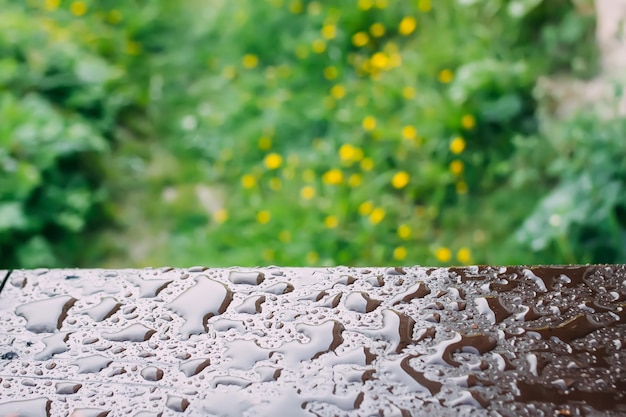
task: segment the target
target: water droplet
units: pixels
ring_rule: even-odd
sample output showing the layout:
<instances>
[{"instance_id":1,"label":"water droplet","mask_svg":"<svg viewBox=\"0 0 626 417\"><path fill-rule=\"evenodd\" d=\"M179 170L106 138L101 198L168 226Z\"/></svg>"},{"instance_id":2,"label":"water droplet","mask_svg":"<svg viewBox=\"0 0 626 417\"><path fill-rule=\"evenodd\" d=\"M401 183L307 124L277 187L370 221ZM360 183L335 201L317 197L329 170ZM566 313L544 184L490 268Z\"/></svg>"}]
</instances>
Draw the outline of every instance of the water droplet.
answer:
<instances>
[{"instance_id":1,"label":"water droplet","mask_svg":"<svg viewBox=\"0 0 626 417\"><path fill-rule=\"evenodd\" d=\"M137 413L132 417L160 417L162 416L162 412L155 412L145 411L141 411Z\"/></svg>"},{"instance_id":2,"label":"water droplet","mask_svg":"<svg viewBox=\"0 0 626 417\"><path fill-rule=\"evenodd\" d=\"M97 408L77 408L71 413L70 417L107 417L111 411Z\"/></svg>"},{"instance_id":3,"label":"water droplet","mask_svg":"<svg viewBox=\"0 0 626 417\"><path fill-rule=\"evenodd\" d=\"M258 362L269 358L271 351L261 347L253 340L233 340L225 343L226 347L225 357L232 359L230 367L237 369L250 369Z\"/></svg>"},{"instance_id":4,"label":"water droplet","mask_svg":"<svg viewBox=\"0 0 626 417\"><path fill-rule=\"evenodd\" d=\"M374 310L381 304L380 300L370 298L368 294L364 292L351 292L346 298L344 302L345 307L350 310L361 313L368 313Z\"/></svg>"},{"instance_id":5,"label":"water droplet","mask_svg":"<svg viewBox=\"0 0 626 417\"><path fill-rule=\"evenodd\" d=\"M173 281L170 279L144 279L139 276L133 275L128 275L127 280L139 288L139 296L142 298L151 298L155 297Z\"/></svg>"},{"instance_id":6,"label":"water droplet","mask_svg":"<svg viewBox=\"0 0 626 417\"><path fill-rule=\"evenodd\" d=\"M166 406L170 409L177 412L184 412L191 403L186 399L178 396L172 395L167 395Z\"/></svg>"},{"instance_id":7,"label":"water droplet","mask_svg":"<svg viewBox=\"0 0 626 417\"><path fill-rule=\"evenodd\" d=\"M112 341L129 342L141 342L149 340L156 331L145 326L139 323L135 323L117 332L103 332L102 335L105 339Z\"/></svg>"},{"instance_id":8,"label":"water droplet","mask_svg":"<svg viewBox=\"0 0 626 417\"><path fill-rule=\"evenodd\" d=\"M100 355L92 355L90 356L82 357L75 360L73 364L78 366L78 373L93 373L98 372L107 367L114 361L107 357Z\"/></svg>"},{"instance_id":9,"label":"water droplet","mask_svg":"<svg viewBox=\"0 0 626 417\"><path fill-rule=\"evenodd\" d=\"M342 334L344 330L344 326L337 321L331 320L318 325L298 324L295 328L310 339L308 343L302 343L296 340L285 343L275 351L284 354L284 359L288 366L292 367L296 367L301 361L314 359L323 354L337 348L343 341Z\"/></svg>"},{"instance_id":10,"label":"water droplet","mask_svg":"<svg viewBox=\"0 0 626 417\"><path fill-rule=\"evenodd\" d=\"M425 283L421 281L413 285L412 285L403 292L397 295L391 299L391 304L396 305L402 303L410 303L414 299L418 298L422 298L431 293L431 291Z\"/></svg>"},{"instance_id":11,"label":"water droplet","mask_svg":"<svg viewBox=\"0 0 626 417\"><path fill-rule=\"evenodd\" d=\"M482 314L487 317L487 318L491 324L496 324L502 322L506 318L510 316L513 312L506 308L502 303L498 296L487 296L485 297L479 297L475 299L475 301L478 311Z\"/></svg>"},{"instance_id":12,"label":"water droplet","mask_svg":"<svg viewBox=\"0 0 626 417\"><path fill-rule=\"evenodd\" d=\"M426 363L457 366L462 365L453 359L452 355L457 352L467 352L477 354L483 354L492 350L497 345L497 341L492 336L480 334L467 336L456 332L452 338L441 342L434 347L435 353L424 358Z\"/></svg>"},{"instance_id":13,"label":"water droplet","mask_svg":"<svg viewBox=\"0 0 626 417\"><path fill-rule=\"evenodd\" d=\"M19 357L18 353L11 351L10 351L3 353L0 357L0 359L5 360L13 360L19 358Z\"/></svg>"},{"instance_id":14,"label":"water droplet","mask_svg":"<svg viewBox=\"0 0 626 417\"><path fill-rule=\"evenodd\" d=\"M270 366L259 366L254 369L256 373L258 373L260 377L260 382L264 382L277 381L280 376L283 368L278 368Z\"/></svg>"},{"instance_id":15,"label":"water droplet","mask_svg":"<svg viewBox=\"0 0 626 417\"><path fill-rule=\"evenodd\" d=\"M210 360L207 358L200 358L198 359L194 359L183 362L179 364L179 370L181 371L188 377L194 376L198 374L203 370L210 365Z\"/></svg>"},{"instance_id":16,"label":"water droplet","mask_svg":"<svg viewBox=\"0 0 626 417\"><path fill-rule=\"evenodd\" d=\"M484 408L480 401L476 399L471 391L461 391L459 396L452 400L447 401L446 404L451 407L463 405L467 405L480 408Z\"/></svg>"},{"instance_id":17,"label":"water droplet","mask_svg":"<svg viewBox=\"0 0 626 417\"><path fill-rule=\"evenodd\" d=\"M254 382L247 379L241 377L235 376L223 375L221 376L215 376L210 380L210 384L211 388L215 388L220 385L225 385L227 386L232 385L240 387L245 388L252 384Z\"/></svg>"},{"instance_id":18,"label":"water droplet","mask_svg":"<svg viewBox=\"0 0 626 417\"><path fill-rule=\"evenodd\" d=\"M389 350L399 353L406 347L413 342L413 337L414 327L416 323L414 319L403 313L388 309L382 311L383 320L382 318L383 326L381 329L368 330L366 329L360 330L360 332L376 338L381 337L385 340L390 343Z\"/></svg>"},{"instance_id":19,"label":"water droplet","mask_svg":"<svg viewBox=\"0 0 626 417\"><path fill-rule=\"evenodd\" d=\"M27 278L23 276L13 276L15 277L11 277L10 281L11 285L17 288L21 289L25 287L27 283Z\"/></svg>"},{"instance_id":20,"label":"water droplet","mask_svg":"<svg viewBox=\"0 0 626 417\"><path fill-rule=\"evenodd\" d=\"M262 305L266 300L266 296L252 296L245 299L240 305L235 308L235 311L239 313L251 314L260 313L262 312Z\"/></svg>"},{"instance_id":21,"label":"water droplet","mask_svg":"<svg viewBox=\"0 0 626 417\"><path fill-rule=\"evenodd\" d=\"M263 290L264 292L276 295L280 295L288 293L293 291L295 287L291 284L287 282L279 282L271 286L264 289Z\"/></svg>"},{"instance_id":22,"label":"water droplet","mask_svg":"<svg viewBox=\"0 0 626 417\"><path fill-rule=\"evenodd\" d=\"M60 332L44 338L41 341L45 344L45 348L39 353L35 355L35 360L47 360L52 358L56 354L65 352L69 350L69 348L66 343L71 333L69 332Z\"/></svg>"},{"instance_id":23,"label":"water droplet","mask_svg":"<svg viewBox=\"0 0 626 417\"><path fill-rule=\"evenodd\" d=\"M221 314L225 311L232 300L232 292L224 284L210 279L205 276L199 276L195 278L196 284L182 293L175 299L166 306L185 319L185 323L180 330L183 336L188 339L191 334L199 334L207 331L206 324L209 318L215 315Z\"/></svg>"},{"instance_id":24,"label":"water droplet","mask_svg":"<svg viewBox=\"0 0 626 417\"><path fill-rule=\"evenodd\" d=\"M358 280L354 277L349 275L341 275L335 282L336 284L347 285L351 285Z\"/></svg>"},{"instance_id":25,"label":"water droplet","mask_svg":"<svg viewBox=\"0 0 626 417\"><path fill-rule=\"evenodd\" d=\"M0 416L44 416L49 417L50 415L51 401L47 398L42 397L25 400L13 401L2 403L0 403Z\"/></svg>"},{"instance_id":26,"label":"water droplet","mask_svg":"<svg viewBox=\"0 0 626 417\"><path fill-rule=\"evenodd\" d=\"M442 384L436 381L431 380L425 377L425 374L416 370L410 365L410 361L418 356L415 355L410 355L408 356L399 358L394 360L388 359L383 366L385 371L389 373L390 377L394 380L401 383L407 387L412 391L428 393L434 395L440 391Z\"/></svg>"},{"instance_id":27,"label":"water droplet","mask_svg":"<svg viewBox=\"0 0 626 417\"><path fill-rule=\"evenodd\" d=\"M551 337L555 337L566 343L569 343L573 340L584 337L594 331L603 327L600 323L595 322L591 320L585 314L580 314L566 321L555 327L549 326L538 328L528 328L525 330L539 334L542 338L546 339Z\"/></svg>"},{"instance_id":28,"label":"water droplet","mask_svg":"<svg viewBox=\"0 0 626 417\"><path fill-rule=\"evenodd\" d=\"M522 272L524 276L534 282L539 289L540 292L547 292L547 288L544 281L530 270L528 269L523 269Z\"/></svg>"},{"instance_id":29,"label":"water droplet","mask_svg":"<svg viewBox=\"0 0 626 417\"><path fill-rule=\"evenodd\" d=\"M406 275L406 272L400 267L389 267L391 268L386 268L384 272L387 275Z\"/></svg>"},{"instance_id":30,"label":"water droplet","mask_svg":"<svg viewBox=\"0 0 626 417\"><path fill-rule=\"evenodd\" d=\"M160 369L154 366L149 366L143 369L142 369L140 373L144 380L149 381L158 381L162 379L164 374L163 370Z\"/></svg>"},{"instance_id":31,"label":"water droplet","mask_svg":"<svg viewBox=\"0 0 626 417\"><path fill-rule=\"evenodd\" d=\"M63 321L66 317L68 311L76 301L73 297L67 296L60 296L31 302L16 307L16 314L25 318L27 322L26 329L35 333L54 332L61 328Z\"/></svg>"},{"instance_id":32,"label":"water droplet","mask_svg":"<svg viewBox=\"0 0 626 417\"><path fill-rule=\"evenodd\" d=\"M228 278L231 282L235 284L258 285L262 283L265 279L264 273L252 271L247 272L243 271L231 271Z\"/></svg>"},{"instance_id":33,"label":"water droplet","mask_svg":"<svg viewBox=\"0 0 626 417\"><path fill-rule=\"evenodd\" d=\"M127 372L125 368L123 367L114 367L108 375L108 377L111 377L121 375L126 373Z\"/></svg>"},{"instance_id":34,"label":"water droplet","mask_svg":"<svg viewBox=\"0 0 626 417\"><path fill-rule=\"evenodd\" d=\"M55 389L57 394L63 395L67 395L74 394L80 390L82 386L82 384L70 382L57 382L55 385Z\"/></svg>"},{"instance_id":35,"label":"water droplet","mask_svg":"<svg viewBox=\"0 0 626 417\"><path fill-rule=\"evenodd\" d=\"M364 366L371 364L376 358L376 355L367 347L360 347L355 349L354 349L340 353L339 354L335 353L335 356L331 356L326 359L324 363L330 366L340 364L350 364Z\"/></svg>"}]
</instances>

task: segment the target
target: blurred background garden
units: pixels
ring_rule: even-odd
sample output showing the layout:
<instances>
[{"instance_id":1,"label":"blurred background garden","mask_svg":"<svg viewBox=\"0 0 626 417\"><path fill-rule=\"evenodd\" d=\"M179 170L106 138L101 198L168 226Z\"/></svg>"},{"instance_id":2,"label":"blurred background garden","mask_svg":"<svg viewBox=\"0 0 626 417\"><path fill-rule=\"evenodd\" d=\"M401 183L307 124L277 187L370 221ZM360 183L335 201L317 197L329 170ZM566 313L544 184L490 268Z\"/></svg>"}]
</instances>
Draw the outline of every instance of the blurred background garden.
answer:
<instances>
[{"instance_id":1,"label":"blurred background garden","mask_svg":"<svg viewBox=\"0 0 626 417\"><path fill-rule=\"evenodd\" d=\"M602 78L602 103L584 86L595 85L604 72L596 35L597 16L593 0L197 0L182 1L158 0L0 0L0 267L255 265L434 265L473 264L626 262L626 119L619 105L624 87L618 76Z\"/></svg>"}]
</instances>

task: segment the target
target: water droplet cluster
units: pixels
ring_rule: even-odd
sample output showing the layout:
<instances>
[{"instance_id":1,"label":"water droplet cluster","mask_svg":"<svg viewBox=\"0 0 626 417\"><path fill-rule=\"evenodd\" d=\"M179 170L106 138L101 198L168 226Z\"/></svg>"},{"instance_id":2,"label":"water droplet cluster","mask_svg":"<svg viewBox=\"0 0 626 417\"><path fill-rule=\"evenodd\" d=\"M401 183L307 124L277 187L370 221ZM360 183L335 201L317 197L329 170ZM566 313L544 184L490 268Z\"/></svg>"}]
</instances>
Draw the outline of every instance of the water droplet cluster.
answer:
<instances>
[{"instance_id":1,"label":"water droplet cluster","mask_svg":"<svg viewBox=\"0 0 626 417\"><path fill-rule=\"evenodd\" d=\"M159 415L228 416L348 416L469 415L537 416L625 415L626 407L626 266L586 266L582 267L354 268L270 268L103 270L56 270L14 271L0 295L0 415L75 416L155 416Z\"/></svg>"}]
</instances>

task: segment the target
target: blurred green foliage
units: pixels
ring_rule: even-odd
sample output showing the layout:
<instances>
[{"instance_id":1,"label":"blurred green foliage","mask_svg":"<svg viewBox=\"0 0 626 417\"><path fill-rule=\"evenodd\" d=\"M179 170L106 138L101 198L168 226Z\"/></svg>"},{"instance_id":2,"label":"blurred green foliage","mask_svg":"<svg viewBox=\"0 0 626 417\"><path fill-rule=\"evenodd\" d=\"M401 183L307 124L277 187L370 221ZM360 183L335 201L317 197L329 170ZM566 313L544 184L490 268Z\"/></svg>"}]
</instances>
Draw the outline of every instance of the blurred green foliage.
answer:
<instances>
[{"instance_id":1,"label":"blurred green foliage","mask_svg":"<svg viewBox=\"0 0 626 417\"><path fill-rule=\"evenodd\" d=\"M0 0L0 142L0 263L13 266L94 265L368 264L545 263L623 260L624 227L623 170L619 162L625 151L615 138L625 134L623 123L577 118L565 123L539 118L533 91L537 77L561 72L585 78L595 74L594 19L567 0L416 0L412 1L370 0L311 1L291 0L183 2L71 1L49 0L22 3Z\"/></svg>"}]
</instances>

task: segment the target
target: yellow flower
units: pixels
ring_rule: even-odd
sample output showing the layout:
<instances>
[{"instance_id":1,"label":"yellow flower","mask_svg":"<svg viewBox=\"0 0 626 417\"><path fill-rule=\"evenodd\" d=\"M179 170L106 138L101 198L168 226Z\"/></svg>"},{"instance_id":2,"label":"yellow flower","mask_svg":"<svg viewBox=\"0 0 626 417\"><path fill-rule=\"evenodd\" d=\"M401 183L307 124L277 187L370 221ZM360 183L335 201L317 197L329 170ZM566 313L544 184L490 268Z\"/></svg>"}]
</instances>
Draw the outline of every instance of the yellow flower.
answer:
<instances>
[{"instance_id":1,"label":"yellow flower","mask_svg":"<svg viewBox=\"0 0 626 417\"><path fill-rule=\"evenodd\" d=\"M269 222L271 218L271 216L270 212L266 210L263 210L257 213L257 219L258 223L263 224L265 224Z\"/></svg>"},{"instance_id":2,"label":"yellow flower","mask_svg":"<svg viewBox=\"0 0 626 417\"><path fill-rule=\"evenodd\" d=\"M358 7L359 9L364 11L368 10L372 7L374 3L373 0L358 0Z\"/></svg>"},{"instance_id":3,"label":"yellow flower","mask_svg":"<svg viewBox=\"0 0 626 417\"><path fill-rule=\"evenodd\" d=\"M402 137L407 140L413 140L416 138L417 134L415 127L409 125L402 128Z\"/></svg>"},{"instance_id":4,"label":"yellow flower","mask_svg":"<svg viewBox=\"0 0 626 417\"><path fill-rule=\"evenodd\" d=\"M258 141L258 148L261 150L265 151L270 149L272 144L272 141L270 137L266 136L261 136Z\"/></svg>"},{"instance_id":5,"label":"yellow flower","mask_svg":"<svg viewBox=\"0 0 626 417\"><path fill-rule=\"evenodd\" d=\"M363 128L367 131L371 131L375 129L377 123L376 119L372 116L368 116L363 119L362 124Z\"/></svg>"},{"instance_id":6,"label":"yellow flower","mask_svg":"<svg viewBox=\"0 0 626 417\"><path fill-rule=\"evenodd\" d=\"M312 251L308 253L307 252L306 259L307 264L312 265L317 264L317 263L319 260L319 256L316 251Z\"/></svg>"},{"instance_id":7,"label":"yellow flower","mask_svg":"<svg viewBox=\"0 0 626 417\"><path fill-rule=\"evenodd\" d=\"M339 72L335 66L328 66L330 67L326 67L323 72L324 73L324 77L329 80L333 80L333 79L337 78Z\"/></svg>"},{"instance_id":8,"label":"yellow flower","mask_svg":"<svg viewBox=\"0 0 626 417\"><path fill-rule=\"evenodd\" d=\"M320 14L322 10L322 8L319 2L315 1L312 2L307 5L307 12L312 16L316 16Z\"/></svg>"},{"instance_id":9,"label":"yellow flower","mask_svg":"<svg viewBox=\"0 0 626 417\"><path fill-rule=\"evenodd\" d=\"M316 40L312 43L312 48L314 52L319 54L323 53L326 49L326 43L322 40L318 40L320 39Z\"/></svg>"},{"instance_id":10,"label":"yellow flower","mask_svg":"<svg viewBox=\"0 0 626 417\"><path fill-rule=\"evenodd\" d=\"M353 35L352 40L353 45L357 47L362 47L366 45L369 41L369 36L364 32L357 32L357 33Z\"/></svg>"},{"instance_id":11,"label":"yellow flower","mask_svg":"<svg viewBox=\"0 0 626 417\"><path fill-rule=\"evenodd\" d=\"M300 193L301 197L305 200L309 200L315 197L316 192L313 186L304 186L300 191Z\"/></svg>"},{"instance_id":12,"label":"yellow flower","mask_svg":"<svg viewBox=\"0 0 626 417\"><path fill-rule=\"evenodd\" d=\"M454 160L450 163L449 168L450 172L456 175L460 175L463 171L464 170L464 166L463 162L457 159L458 160Z\"/></svg>"},{"instance_id":13,"label":"yellow flower","mask_svg":"<svg viewBox=\"0 0 626 417\"><path fill-rule=\"evenodd\" d=\"M354 150L354 154L352 158L352 160L356 162L362 160L364 156L364 153L362 149L357 147L355 147Z\"/></svg>"},{"instance_id":14,"label":"yellow flower","mask_svg":"<svg viewBox=\"0 0 626 417\"><path fill-rule=\"evenodd\" d=\"M349 144L345 144L340 147L339 151L339 155L342 161L352 161L354 158L356 152L356 148L353 145Z\"/></svg>"},{"instance_id":15,"label":"yellow flower","mask_svg":"<svg viewBox=\"0 0 626 417\"><path fill-rule=\"evenodd\" d=\"M46 0L44 5L45 9L49 11L53 11L57 9L60 5L60 0Z\"/></svg>"},{"instance_id":16,"label":"yellow flower","mask_svg":"<svg viewBox=\"0 0 626 417\"><path fill-rule=\"evenodd\" d=\"M412 99L415 97L416 93L415 89L413 87L407 86L403 88L402 93L403 97L408 100Z\"/></svg>"},{"instance_id":17,"label":"yellow flower","mask_svg":"<svg viewBox=\"0 0 626 417\"><path fill-rule=\"evenodd\" d=\"M402 58L400 54L396 53L389 55L389 68L395 68L400 66L402 62Z\"/></svg>"},{"instance_id":18,"label":"yellow flower","mask_svg":"<svg viewBox=\"0 0 626 417\"><path fill-rule=\"evenodd\" d=\"M369 221L373 224L375 225L381 222L384 218L386 214L385 210L382 208L378 207L374 209L373 210L369 216Z\"/></svg>"},{"instance_id":19,"label":"yellow flower","mask_svg":"<svg viewBox=\"0 0 626 417\"><path fill-rule=\"evenodd\" d=\"M417 23L415 18L411 16L406 16L400 22L398 30L401 35L407 36L414 32L416 28Z\"/></svg>"},{"instance_id":20,"label":"yellow flower","mask_svg":"<svg viewBox=\"0 0 626 417\"><path fill-rule=\"evenodd\" d=\"M339 84L335 85L331 88L330 93L332 97L338 100L344 97L346 93L345 87Z\"/></svg>"},{"instance_id":21,"label":"yellow flower","mask_svg":"<svg viewBox=\"0 0 626 417\"><path fill-rule=\"evenodd\" d=\"M439 72L438 78L440 82L445 84L450 83L453 79L454 76L451 70L447 69L444 69Z\"/></svg>"},{"instance_id":22,"label":"yellow flower","mask_svg":"<svg viewBox=\"0 0 626 417\"><path fill-rule=\"evenodd\" d=\"M262 255L263 259L267 261L271 261L274 259L275 255L275 250L270 248L267 248L262 251Z\"/></svg>"},{"instance_id":23,"label":"yellow flower","mask_svg":"<svg viewBox=\"0 0 626 417\"><path fill-rule=\"evenodd\" d=\"M243 56L242 62L243 66L248 69L252 69L256 67L258 64L258 58L256 55L252 54L247 54Z\"/></svg>"},{"instance_id":24,"label":"yellow flower","mask_svg":"<svg viewBox=\"0 0 626 417\"><path fill-rule=\"evenodd\" d=\"M469 130L473 128L476 124L476 120L475 120L474 116L467 114L463 116L461 120L461 124L464 129Z\"/></svg>"},{"instance_id":25,"label":"yellow flower","mask_svg":"<svg viewBox=\"0 0 626 417\"><path fill-rule=\"evenodd\" d=\"M393 177L391 182L393 187L397 189L401 189L405 187L409 182L410 178L409 174L405 171L398 171Z\"/></svg>"},{"instance_id":26,"label":"yellow flower","mask_svg":"<svg viewBox=\"0 0 626 417\"><path fill-rule=\"evenodd\" d=\"M337 185L341 183L343 180L343 174L341 170L335 168L328 171L323 175L322 180L325 184L333 185Z\"/></svg>"},{"instance_id":27,"label":"yellow flower","mask_svg":"<svg viewBox=\"0 0 626 417\"><path fill-rule=\"evenodd\" d=\"M466 144L464 139L461 137L456 137L451 141L450 146L450 151L454 154L458 154L462 153L465 148Z\"/></svg>"},{"instance_id":28,"label":"yellow flower","mask_svg":"<svg viewBox=\"0 0 626 417\"><path fill-rule=\"evenodd\" d=\"M374 23L374 24L370 26L370 33L371 33L373 37L380 37L384 36L385 32L385 28L383 24L379 23Z\"/></svg>"},{"instance_id":29,"label":"yellow flower","mask_svg":"<svg viewBox=\"0 0 626 417\"><path fill-rule=\"evenodd\" d=\"M370 171L373 169L374 165L374 161L370 158L365 158L361 161L360 166L363 171Z\"/></svg>"},{"instance_id":30,"label":"yellow flower","mask_svg":"<svg viewBox=\"0 0 626 417\"><path fill-rule=\"evenodd\" d=\"M355 102L356 106L361 107L365 107L369 102L369 98L367 95L363 94L359 94L356 98Z\"/></svg>"},{"instance_id":31,"label":"yellow flower","mask_svg":"<svg viewBox=\"0 0 626 417\"><path fill-rule=\"evenodd\" d=\"M132 41L128 41L126 44L126 53L130 55L137 55L141 52L141 47L139 43Z\"/></svg>"},{"instance_id":32,"label":"yellow flower","mask_svg":"<svg viewBox=\"0 0 626 417\"><path fill-rule=\"evenodd\" d=\"M269 181L269 186L271 190L277 191L281 189L282 187L282 180L281 182L280 178L271 178Z\"/></svg>"},{"instance_id":33,"label":"yellow flower","mask_svg":"<svg viewBox=\"0 0 626 417\"><path fill-rule=\"evenodd\" d=\"M348 180L348 184L352 187L354 188L360 186L362 182L362 178L361 175L357 174L352 174L349 178Z\"/></svg>"},{"instance_id":34,"label":"yellow flower","mask_svg":"<svg viewBox=\"0 0 626 417\"><path fill-rule=\"evenodd\" d=\"M80 1L74 1L70 6L70 11L73 15L77 16L81 16L85 14L87 11L87 6L84 2Z\"/></svg>"},{"instance_id":35,"label":"yellow flower","mask_svg":"<svg viewBox=\"0 0 626 417\"><path fill-rule=\"evenodd\" d=\"M380 70L387 68L389 61L388 57L383 53L381 52L377 52L372 56L370 60L372 67L373 67Z\"/></svg>"},{"instance_id":36,"label":"yellow flower","mask_svg":"<svg viewBox=\"0 0 626 417\"><path fill-rule=\"evenodd\" d=\"M219 209L221 210L217 210L213 215L213 218L216 223L221 224L228 220L228 212L224 209Z\"/></svg>"},{"instance_id":37,"label":"yellow flower","mask_svg":"<svg viewBox=\"0 0 626 417\"><path fill-rule=\"evenodd\" d=\"M443 262L448 262L451 258L451 250L445 247L440 247L436 250L435 255L438 261Z\"/></svg>"},{"instance_id":38,"label":"yellow flower","mask_svg":"<svg viewBox=\"0 0 626 417\"><path fill-rule=\"evenodd\" d=\"M363 216L369 215L372 212L373 208L373 203L370 201L365 201L359 205L358 210L359 214Z\"/></svg>"},{"instance_id":39,"label":"yellow flower","mask_svg":"<svg viewBox=\"0 0 626 417\"><path fill-rule=\"evenodd\" d=\"M107 21L112 24L116 24L120 22L122 19L122 14L119 10L115 9L112 9L107 15ZM59 2L59 0L51 0L54 1Z\"/></svg>"},{"instance_id":40,"label":"yellow flower","mask_svg":"<svg viewBox=\"0 0 626 417\"><path fill-rule=\"evenodd\" d=\"M298 45L295 50L296 56L300 59L304 59L309 55L309 51L307 46L305 45Z\"/></svg>"},{"instance_id":41,"label":"yellow flower","mask_svg":"<svg viewBox=\"0 0 626 417\"><path fill-rule=\"evenodd\" d=\"M388 0L375 0L375 6L380 9L384 9L388 7Z\"/></svg>"},{"instance_id":42,"label":"yellow flower","mask_svg":"<svg viewBox=\"0 0 626 417\"><path fill-rule=\"evenodd\" d=\"M288 230L284 230L279 233L279 240L284 243L288 243L291 241L292 237L292 235L290 231Z\"/></svg>"},{"instance_id":43,"label":"yellow flower","mask_svg":"<svg viewBox=\"0 0 626 417\"><path fill-rule=\"evenodd\" d=\"M295 175L295 170L292 168L294 167L287 167L281 171L281 175L284 179L289 180L290 180L294 179ZM287 159L288 163L289 163L289 158Z\"/></svg>"},{"instance_id":44,"label":"yellow flower","mask_svg":"<svg viewBox=\"0 0 626 417\"><path fill-rule=\"evenodd\" d=\"M242 186L247 189L249 189L255 186L256 184L256 178L251 174L245 174L241 179Z\"/></svg>"},{"instance_id":45,"label":"yellow flower","mask_svg":"<svg viewBox=\"0 0 626 417\"><path fill-rule=\"evenodd\" d=\"M327 24L322 27L321 32L322 35L325 39L330 40L334 39L336 36L336 26L334 25Z\"/></svg>"},{"instance_id":46,"label":"yellow flower","mask_svg":"<svg viewBox=\"0 0 626 417\"><path fill-rule=\"evenodd\" d=\"M292 166L296 167L299 165L300 161L300 159L298 155L296 154L290 154L287 158L287 164Z\"/></svg>"},{"instance_id":47,"label":"yellow flower","mask_svg":"<svg viewBox=\"0 0 626 417\"><path fill-rule=\"evenodd\" d=\"M273 170L277 169L281 166L282 162L282 158L279 154L275 153L270 153L265 157L264 162L265 166L269 169Z\"/></svg>"},{"instance_id":48,"label":"yellow flower","mask_svg":"<svg viewBox=\"0 0 626 417\"><path fill-rule=\"evenodd\" d=\"M313 170L309 168L310 169L306 169L302 174L302 177L305 182L313 182L315 179L315 174Z\"/></svg>"},{"instance_id":49,"label":"yellow flower","mask_svg":"<svg viewBox=\"0 0 626 417\"><path fill-rule=\"evenodd\" d=\"M225 66L222 70L222 77L227 80L231 80L235 78L236 74L236 68L233 66Z\"/></svg>"},{"instance_id":50,"label":"yellow flower","mask_svg":"<svg viewBox=\"0 0 626 417\"><path fill-rule=\"evenodd\" d=\"M407 252L406 248L403 246L399 246L394 249L393 254L394 259L400 261L404 260L406 258Z\"/></svg>"},{"instance_id":51,"label":"yellow flower","mask_svg":"<svg viewBox=\"0 0 626 417\"><path fill-rule=\"evenodd\" d=\"M292 0L289 4L289 6L288 7L290 12L294 14L298 14L302 12L303 10L303 6L301 1L299 0Z\"/></svg>"},{"instance_id":52,"label":"yellow flower","mask_svg":"<svg viewBox=\"0 0 626 417\"><path fill-rule=\"evenodd\" d=\"M458 250L457 255L457 260L463 264L468 264L471 260L471 253L469 248L463 247Z\"/></svg>"},{"instance_id":53,"label":"yellow flower","mask_svg":"<svg viewBox=\"0 0 626 417\"><path fill-rule=\"evenodd\" d=\"M332 215L330 215L326 217L324 221L325 226L330 229L335 228L337 227L339 222L337 217Z\"/></svg>"},{"instance_id":54,"label":"yellow flower","mask_svg":"<svg viewBox=\"0 0 626 417\"><path fill-rule=\"evenodd\" d=\"M422 12L426 12L430 11L432 7L431 2L431 0L419 0L418 3L418 9Z\"/></svg>"},{"instance_id":55,"label":"yellow flower","mask_svg":"<svg viewBox=\"0 0 626 417\"><path fill-rule=\"evenodd\" d=\"M468 186L466 182L464 181L460 181L456 183L456 192L459 194L466 194L468 190Z\"/></svg>"},{"instance_id":56,"label":"yellow flower","mask_svg":"<svg viewBox=\"0 0 626 417\"><path fill-rule=\"evenodd\" d=\"M397 229L397 233L400 238L404 240L408 240L411 236L412 231L410 227L411 226L409 226L405 224L401 224Z\"/></svg>"}]
</instances>

